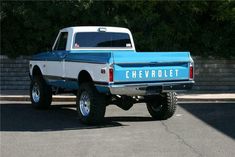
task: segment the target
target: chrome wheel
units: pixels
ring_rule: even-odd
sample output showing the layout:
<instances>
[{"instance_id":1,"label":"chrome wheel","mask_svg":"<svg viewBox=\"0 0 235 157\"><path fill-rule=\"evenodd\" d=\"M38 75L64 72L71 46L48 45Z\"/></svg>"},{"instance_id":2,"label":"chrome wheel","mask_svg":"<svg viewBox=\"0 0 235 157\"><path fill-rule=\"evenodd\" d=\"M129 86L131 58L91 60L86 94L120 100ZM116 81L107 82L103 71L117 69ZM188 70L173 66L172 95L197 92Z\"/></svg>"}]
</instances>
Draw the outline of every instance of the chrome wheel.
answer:
<instances>
[{"instance_id":1,"label":"chrome wheel","mask_svg":"<svg viewBox=\"0 0 235 157\"><path fill-rule=\"evenodd\" d=\"M88 116L90 112L90 101L89 94L85 91L83 91L80 96L80 99L79 104L80 110L83 116Z\"/></svg>"},{"instance_id":2,"label":"chrome wheel","mask_svg":"<svg viewBox=\"0 0 235 157\"><path fill-rule=\"evenodd\" d=\"M32 97L34 102L37 103L39 102L40 98L40 92L39 85L36 83L34 83L32 90Z\"/></svg>"}]
</instances>

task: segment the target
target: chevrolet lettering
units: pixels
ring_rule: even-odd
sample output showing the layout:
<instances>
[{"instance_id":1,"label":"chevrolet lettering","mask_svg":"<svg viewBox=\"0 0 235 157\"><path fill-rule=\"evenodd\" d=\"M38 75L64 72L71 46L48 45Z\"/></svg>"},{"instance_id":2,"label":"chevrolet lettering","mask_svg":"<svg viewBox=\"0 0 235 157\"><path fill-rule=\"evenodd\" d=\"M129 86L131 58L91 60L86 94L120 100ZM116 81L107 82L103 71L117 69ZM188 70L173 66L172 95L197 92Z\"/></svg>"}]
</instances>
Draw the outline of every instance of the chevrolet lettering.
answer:
<instances>
[{"instance_id":1,"label":"chevrolet lettering","mask_svg":"<svg viewBox=\"0 0 235 157\"><path fill-rule=\"evenodd\" d=\"M105 113L106 106L113 104L125 110L129 110L135 103L141 102L147 106L148 111L153 119L167 119L173 116L176 109L177 101L176 91L188 90L191 89L194 83L194 63L189 52L136 52L135 46L131 32L127 28L115 27L93 26L81 26L77 27L68 27L60 30L54 43L51 51L35 54L30 61L29 69L31 81L30 88L30 96L32 104L35 108L47 108L51 105L52 95L64 93L71 93L77 95L76 104L78 117L84 124L97 124L103 122Z\"/></svg>"},{"instance_id":2,"label":"chevrolet lettering","mask_svg":"<svg viewBox=\"0 0 235 157\"><path fill-rule=\"evenodd\" d=\"M147 70L141 71L143 70L135 71L136 70L132 71L126 71L126 79L135 78L141 78L139 79L146 78L169 78L178 77L178 71L179 73L178 69L173 70L171 69L169 70Z\"/></svg>"}]
</instances>

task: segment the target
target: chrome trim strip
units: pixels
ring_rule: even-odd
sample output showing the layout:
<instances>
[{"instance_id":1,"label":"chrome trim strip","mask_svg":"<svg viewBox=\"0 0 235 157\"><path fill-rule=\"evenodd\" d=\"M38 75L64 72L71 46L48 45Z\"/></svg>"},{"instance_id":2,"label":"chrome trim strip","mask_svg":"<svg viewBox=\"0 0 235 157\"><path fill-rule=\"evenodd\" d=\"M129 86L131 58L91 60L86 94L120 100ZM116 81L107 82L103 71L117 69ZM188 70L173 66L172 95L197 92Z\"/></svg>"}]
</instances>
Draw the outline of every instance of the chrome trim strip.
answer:
<instances>
[{"instance_id":1,"label":"chrome trim strip","mask_svg":"<svg viewBox=\"0 0 235 157\"><path fill-rule=\"evenodd\" d=\"M144 62L115 62L115 64L119 65L128 64L132 65L135 64L133 65L137 64L150 65L166 64L180 63L182 63L180 64L185 63L186 64L190 62L189 60L185 61L168 61L164 62L166 61L162 61L156 62L158 61L154 62L146 62L148 63Z\"/></svg>"},{"instance_id":2,"label":"chrome trim strip","mask_svg":"<svg viewBox=\"0 0 235 157\"><path fill-rule=\"evenodd\" d=\"M177 79L173 78L166 78L163 80L164 79L156 80L155 79L155 84L157 80L158 82L157 83L161 82L162 83L169 81L169 82L180 81L185 80L183 81L190 79L187 77L178 77ZM113 81L116 81L114 82L124 83L127 81L125 80L119 80L117 79ZM148 82L146 81L139 81L139 84L141 83L141 84L145 82ZM138 82L138 81L139 80L135 81L133 82Z\"/></svg>"},{"instance_id":3,"label":"chrome trim strip","mask_svg":"<svg viewBox=\"0 0 235 157\"><path fill-rule=\"evenodd\" d=\"M182 84L186 84L195 83L195 81L191 80L193 81L189 80L191 81L185 81L169 82L165 82L149 83L134 84L130 84L116 85L110 85L108 86L112 88L116 88L120 87L118 88L129 87L144 87L153 86L162 85L166 85L175 84L173 85Z\"/></svg>"}]
</instances>

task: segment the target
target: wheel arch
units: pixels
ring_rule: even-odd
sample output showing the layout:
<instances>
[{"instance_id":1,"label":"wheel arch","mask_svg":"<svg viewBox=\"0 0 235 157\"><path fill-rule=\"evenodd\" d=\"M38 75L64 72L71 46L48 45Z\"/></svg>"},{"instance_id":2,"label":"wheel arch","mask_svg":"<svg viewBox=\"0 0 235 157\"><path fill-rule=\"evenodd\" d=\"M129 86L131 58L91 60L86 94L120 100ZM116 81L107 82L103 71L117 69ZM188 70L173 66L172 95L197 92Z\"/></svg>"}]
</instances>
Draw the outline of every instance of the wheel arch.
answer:
<instances>
[{"instance_id":1,"label":"wheel arch","mask_svg":"<svg viewBox=\"0 0 235 157\"><path fill-rule=\"evenodd\" d=\"M86 82L91 82L89 83L93 82L93 80L89 72L85 70L81 70L78 75L78 83L80 84Z\"/></svg>"},{"instance_id":2,"label":"wheel arch","mask_svg":"<svg viewBox=\"0 0 235 157\"><path fill-rule=\"evenodd\" d=\"M39 67L40 66L35 65L33 68L32 73L32 78L37 77L43 78L42 72L41 71Z\"/></svg>"}]
</instances>

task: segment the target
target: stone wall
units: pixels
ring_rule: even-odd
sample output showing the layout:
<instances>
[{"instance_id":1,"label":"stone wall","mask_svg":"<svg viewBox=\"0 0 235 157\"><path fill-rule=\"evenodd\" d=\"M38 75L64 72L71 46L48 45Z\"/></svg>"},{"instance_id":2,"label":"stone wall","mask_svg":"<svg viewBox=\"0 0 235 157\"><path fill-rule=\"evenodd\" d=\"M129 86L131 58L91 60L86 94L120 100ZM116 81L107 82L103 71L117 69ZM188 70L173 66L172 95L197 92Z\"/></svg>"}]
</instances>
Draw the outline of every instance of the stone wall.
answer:
<instances>
[{"instance_id":1,"label":"stone wall","mask_svg":"<svg viewBox=\"0 0 235 157\"><path fill-rule=\"evenodd\" d=\"M203 59L198 57L194 57L195 67L195 82L194 90L205 91L228 91L235 92L235 60L215 59Z\"/></svg>"},{"instance_id":2,"label":"stone wall","mask_svg":"<svg viewBox=\"0 0 235 157\"><path fill-rule=\"evenodd\" d=\"M8 58L4 56L0 56L0 89L1 91L5 91L7 90L9 91L14 90L12 91L19 90L28 90L29 88L30 81L29 74L29 70L28 66L29 60L27 57L22 57L15 59L8 59Z\"/></svg>"}]
</instances>

